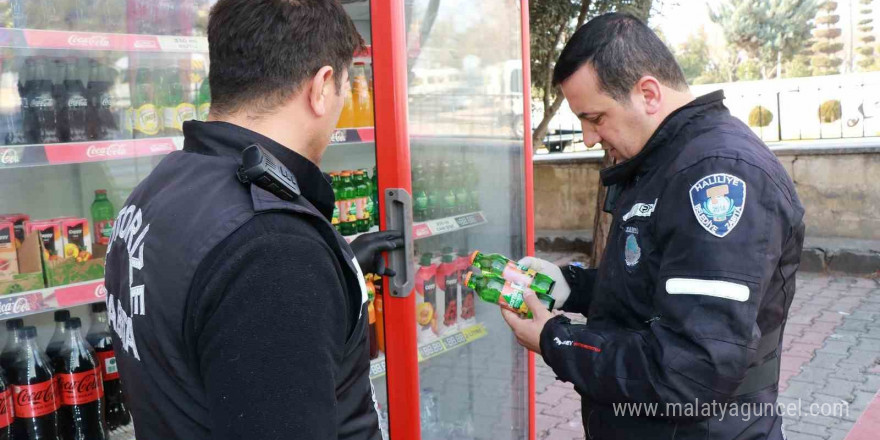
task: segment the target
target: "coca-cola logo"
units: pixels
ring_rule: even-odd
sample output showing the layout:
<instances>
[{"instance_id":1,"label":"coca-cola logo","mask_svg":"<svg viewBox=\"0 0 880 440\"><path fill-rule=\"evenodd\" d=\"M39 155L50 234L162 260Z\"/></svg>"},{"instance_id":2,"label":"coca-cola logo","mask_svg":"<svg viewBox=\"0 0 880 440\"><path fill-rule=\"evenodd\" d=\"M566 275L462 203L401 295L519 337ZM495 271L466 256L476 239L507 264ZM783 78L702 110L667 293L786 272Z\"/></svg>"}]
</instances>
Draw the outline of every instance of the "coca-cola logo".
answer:
<instances>
[{"instance_id":1,"label":"coca-cola logo","mask_svg":"<svg viewBox=\"0 0 880 440\"><path fill-rule=\"evenodd\" d=\"M34 392L27 388L21 389L15 397L17 406L36 406L42 404L48 404L54 401L54 393L52 387L47 387L44 389L38 390Z\"/></svg>"},{"instance_id":2,"label":"coca-cola logo","mask_svg":"<svg viewBox=\"0 0 880 440\"><path fill-rule=\"evenodd\" d=\"M9 314L17 314L21 313L30 312L32 307L30 301L25 297L17 298L13 301L3 302L0 306L0 314L4 315Z\"/></svg>"},{"instance_id":3,"label":"coca-cola logo","mask_svg":"<svg viewBox=\"0 0 880 440\"><path fill-rule=\"evenodd\" d=\"M88 36L76 35L71 35L68 39L68 44L77 47L83 47L106 48L110 46L110 41L107 37L99 35Z\"/></svg>"},{"instance_id":4,"label":"coca-cola logo","mask_svg":"<svg viewBox=\"0 0 880 440\"><path fill-rule=\"evenodd\" d=\"M103 283L96 286L94 293L95 297L100 298L105 298L107 295L107 290L104 284Z\"/></svg>"},{"instance_id":5,"label":"coca-cola logo","mask_svg":"<svg viewBox=\"0 0 880 440\"><path fill-rule=\"evenodd\" d=\"M68 100L67 104L69 108L85 108L88 106L88 102L86 98L82 96L73 96Z\"/></svg>"},{"instance_id":6,"label":"coca-cola logo","mask_svg":"<svg viewBox=\"0 0 880 440\"><path fill-rule=\"evenodd\" d=\"M30 103L30 107L32 107L40 109L45 108L54 107L55 103L54 97L53 99L51 95L46 96L38 96L31 99Z\"/></svg>"},{"instance_id":7,"label":"coca-cola logo","mask_svg":"<svg viewBox=\"0 0 880 440\"><path fill-rule=\"evenodd\" d=\"M87 157L91 158L100 157L119 157L129 155L125 145L126 144L120 144L111 144L103 146L91 145L88 148L86 152Z\"/></svg>"},{"instance_id":8,"label":"coca-cola logo","mask_svg":"<svg viewBox=\"0 0 880 440\"><path fill-rule=\"evenodd\" d=\"M98 391L97 373L94 374L88 374L81 377L77 380L68 381L64 380L62 382L62 392L67 393L73 393L79 395L85 395Z\"/></svg>"},{"instance_id":9,"label":"coca-cola logo","mask_svg":"<svg viewBox=\"0 0 880 440\"><path fill-rule=\"evenodd\" d=\"M5 149L0 156L0 164L7 165L20 163L20 158L17 151L13 149Z\"/></svg>"}]
</instances>

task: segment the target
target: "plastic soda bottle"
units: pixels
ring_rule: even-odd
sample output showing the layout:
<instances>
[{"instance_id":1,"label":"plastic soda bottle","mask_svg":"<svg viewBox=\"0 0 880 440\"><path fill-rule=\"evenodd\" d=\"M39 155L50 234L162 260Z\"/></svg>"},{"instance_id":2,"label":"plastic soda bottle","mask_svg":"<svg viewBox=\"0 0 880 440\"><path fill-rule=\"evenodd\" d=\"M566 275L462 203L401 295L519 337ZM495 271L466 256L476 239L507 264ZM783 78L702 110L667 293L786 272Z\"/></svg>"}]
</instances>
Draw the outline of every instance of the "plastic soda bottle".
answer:
<instances>
[{"instance_id":1,"label":"plastic soda bottle","mask_svg":"<svg viewBox=\"0 0 880 440\"><path fill-rule=\"evenodd\" d=\"M132 98L132 115L134 138L143 138L155 136L160 132L160 121L156 105L155 106L154 82L153 75L150 69L146 68L139 68L137 71Z\"/></svg>"},{"instance_id":2,"label":"plastic soda bottle","mask_svg":"<svg viewBox=\"0 0 880 440\"><path fill-rule=\"evenodd\" d=\"M465 284L474 290L481 299L488 302L498 304L503 307L513 311L527 318L532 318L532 313L528 308L524 300L524 294L531 289L506 280L499 275L489 272L484 272L480 275L470 271L465 278ZM550 311L555 301L550 295L539 292L534 292L543 305Z\"/></svg>"},{"instance_id":3,"label":"plastic soda bottle","mask_svg":"<svg viewBox=\"0 0 880 440\"><path fill-rule=\"evenodd\" d=\"M341 129L353 127L355 125L354 120L355 109L353 93L349 83L349 87L343 87L340 92L344 94L344 105L337 124L337 128Z\"/></svg>"},{"instance_id":4,"label":"plastic soda bottle","mask_svg":"<svg viewBox=\"0 0 880 440\"><path fill-rule=\"evenodd\" d=\"M554 286L555 282L552 278L544 274L539 273L531 269L522 267L515 262L500 254L483 254L478 251L474 251L471 255L471 265L478 268L484 272L491 272L509 281L519 285L526 286L539 293L550 294Z\"/></svg>"},{"instance_id":5,"label":"plastic soda bottle","mask_svg":"<svg viewBox=\"0 0 880 440\"><path fill-rule=\"evenodd\" d=\"M200 85L197 97L197 119L201 121L206 121L210 110L211 102L211 96L209 80L206 76Z\"/></svg>"},{"instance_id":6,"label":"plastic soda bottle","mask_svg":"<svg viewBox=\"0 0 880 440\"><path fill-rule=\"evenodd\" d=\"M91 211L96 240L96 244L108 245L112 234L112 230L115 220L115 210L112 204L107 197L107 191L103 189L95 190L95 199L91 206Z\"/></svg>"},{"instance_id":7,"label":"plastic soda bottle","mask_svg":"<svg viewBox=\"0 0 880 440\"><path fill-rule=\"evenodd\" d=\"M356 171L354 174L355 196L356 216L356 231L359 233L368 232L370 225L370 214L367 209L367 201L369 198L369 192L364 171Z\"/></svg>"},{"instance_id":8,"label":"plastic soda bottle","mask_svg":"<svg viewBox=\"0 0 880 440\"><path fill-rule=\"evenodd\" d=\"M373 126L373 104L365 71L365 63L361 62L356 62L352 70L352 90L354 109L354 126L359 127L364 127Z\"/></svg>"}]
</instances>

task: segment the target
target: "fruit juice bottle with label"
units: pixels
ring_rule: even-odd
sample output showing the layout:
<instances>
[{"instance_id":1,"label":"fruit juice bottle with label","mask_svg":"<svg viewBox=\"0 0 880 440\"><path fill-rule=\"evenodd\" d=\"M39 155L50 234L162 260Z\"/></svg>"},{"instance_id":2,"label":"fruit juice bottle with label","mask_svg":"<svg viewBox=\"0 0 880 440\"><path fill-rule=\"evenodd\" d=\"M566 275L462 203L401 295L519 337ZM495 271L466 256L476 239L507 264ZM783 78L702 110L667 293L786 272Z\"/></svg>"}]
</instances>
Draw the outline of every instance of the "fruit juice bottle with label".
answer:
<instances>
[{"instance_id":1,"label":"fruit juice bottle with label","mask_svg":"<svg viewBox=\"0 0 880 440\"><path fill-rule=\"evenodd\" d=\"M355 112L354 99L351 84L351 73L350 71L348 87L342 87L340 92L344 94L344 105L337 124L337 128L340 129L350 128L354 126Z\"/></svg>"},{"instance_id":2,"label":"fruit juice bottle with label","mask_svg":"<svg viewBox=\"0 0 880 440\"><path fill-rule=\"evenodd\" d=\"M115 220L115 210L112 204L107 197L107 191L103 189L95 190L95 198L90 208L94 228L95 238L95 243L108 246Z\"/></svg>"},{"instance_id":3,"label":"fruit juice bottle with label","mask_svg":"<svg viewBox=\"0 0 880 440\"><path fill-rule=\"evenodd\" d=\"M435 339L438 332L436 315L437 273L437 267L432 263L433 255L430 253L426 253L421 256L418 269L415 276L416 283L415 288L417 293L416 304L417 337L419 344L430 341Z\"/></svg>"},{"instance_id":4,"label":"fruit juice bottle with label","mask_svg":"<svg viewBox=\"0 0 880 440\"><path fill-rule=\"evenodd\" d=\"M370 127L374 125L373 110L373 104L365 71L366 67L364 62L356 62L352 70L352 91L354 107L354 126L359 127Z\"/></svg>"},{"instance_id":5,"label":"fruit juice bottle with label","mask_svg":"<svg viewBox=\"0 0 880 440\"><path fill-rule=\"evenodd\" d=\"M6 214L0 215L0 221L8 221L14 224L15 234L15 243L16 249L20 249L25 237L25 223L30 220L29 215L17 213L15 214Z\"/></svg>"},{"instance_id":6,"label":"fruit juice bottle with label","mask_svg":"<svg viewBox=\"0 0 880 440\"><path fill-rule=\"evenodd\" d=\"M443 248L443 254L441 262L439 266L437 275L439 296L438 303L443 304L442 313L442 325L441 332L445 333L457 330L458 326L459 296L459 271L453 249L451 247Z\"/></svg>"},{"instance_id":7,"label":"fruit juice bottle with label","mask_svg":"<svg viewBox=\"0 0 880 440\"><path fill-rule=\"evenodd\" d=\"M464 281L470 264L470 254L466 248L460 248L455 261L459 276L459 292L460 326L465 326L472 322L475 318L475 293L473 289L468 286Z\"/></svg>"}]
</instances>

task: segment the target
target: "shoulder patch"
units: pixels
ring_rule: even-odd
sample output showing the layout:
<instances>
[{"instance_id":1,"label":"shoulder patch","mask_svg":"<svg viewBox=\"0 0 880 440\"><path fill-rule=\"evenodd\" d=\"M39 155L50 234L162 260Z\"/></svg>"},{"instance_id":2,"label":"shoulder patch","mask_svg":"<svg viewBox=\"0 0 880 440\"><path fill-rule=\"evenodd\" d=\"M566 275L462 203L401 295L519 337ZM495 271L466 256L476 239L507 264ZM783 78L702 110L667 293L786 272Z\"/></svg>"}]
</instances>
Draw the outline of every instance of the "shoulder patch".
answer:
<instances>
[{"instance_id":1,"label":"shoulder patch","mask_svg":"<svg viewBox=\"0 0 880 440\"><path fill-rule=\"evenodd\" d=\"M722 238L729 234L736 226L741 218L745 207L746 191L746 184L742 179L729 174L719 173L703 177L690 188L690 198L693 212L701 226L714 236Z\"/></svg>"}]
</instances>

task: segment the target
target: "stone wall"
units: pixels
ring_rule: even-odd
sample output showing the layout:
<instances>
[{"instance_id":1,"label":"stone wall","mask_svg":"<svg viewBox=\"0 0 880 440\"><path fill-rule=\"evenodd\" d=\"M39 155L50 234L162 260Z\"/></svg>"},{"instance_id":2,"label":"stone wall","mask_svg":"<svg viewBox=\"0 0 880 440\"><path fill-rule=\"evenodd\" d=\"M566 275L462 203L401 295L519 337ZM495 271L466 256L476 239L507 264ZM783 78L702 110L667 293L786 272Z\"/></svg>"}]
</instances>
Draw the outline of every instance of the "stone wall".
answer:
<instances>
[{"instance_id":1,"label":"stone wall","mask_svg":"<svg viewBox=\"0 0 880 440\"><path fill-rule=\"evenodd\" d=\"M779 148L777 155L796 185L799 196L806 210L807 237L837 237L867 240L880 240L880 151L873 149L854 150L826 148L814 151L801 145L795 148ZM535 225L539 238L543 230L552 230L557 234L562 230L587 230L592 228L599 177L600 159L594 156L550 161L536 161L534 169L535 213Z\"/></svg>"}]
</instances>

